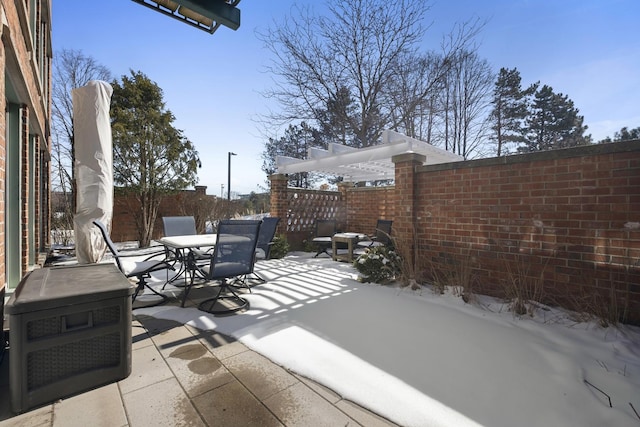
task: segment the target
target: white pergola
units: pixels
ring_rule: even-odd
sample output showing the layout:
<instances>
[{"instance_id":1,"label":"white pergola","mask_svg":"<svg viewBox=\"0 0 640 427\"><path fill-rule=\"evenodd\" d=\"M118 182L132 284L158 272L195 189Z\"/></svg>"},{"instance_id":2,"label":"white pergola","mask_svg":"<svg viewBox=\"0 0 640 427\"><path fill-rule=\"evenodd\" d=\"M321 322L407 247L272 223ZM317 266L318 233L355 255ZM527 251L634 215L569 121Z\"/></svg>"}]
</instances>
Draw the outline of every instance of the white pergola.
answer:
<instances>
[{"instance_id":1,"label":"white pergola","mask_svg":"<svg viewBox=\"0 0 640 427\"><path fill-rule=\"evenodd\" d=\"M427 143L390 130L384 130L379 145L358 149L339 144L330 143L328 150L309 148L306 160L299 159L283 156L276 156L277 173L286 174L305 172L315 172L339 176L343 177L344 181L357 182L366 181L389 180L395 179L395 168L391 160L392 156L407 153L418 153L426 156L426 164L436 164L463 161L463 157L433 146Z\"/></svg>"}]
</instances>

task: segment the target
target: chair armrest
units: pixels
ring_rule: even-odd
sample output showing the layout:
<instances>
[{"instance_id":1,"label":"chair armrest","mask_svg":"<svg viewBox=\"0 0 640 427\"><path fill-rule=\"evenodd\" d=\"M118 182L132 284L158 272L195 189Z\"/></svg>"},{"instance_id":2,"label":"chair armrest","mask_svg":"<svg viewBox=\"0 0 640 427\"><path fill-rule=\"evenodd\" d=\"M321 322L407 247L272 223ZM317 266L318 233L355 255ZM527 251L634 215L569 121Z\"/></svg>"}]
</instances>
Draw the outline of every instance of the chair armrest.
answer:
<instances>
[{"instance_id":1,"label":"chair armrest","mask_svg":"<svg viewBox=\"0 0 640 427\"><path fill-rule=\"evenodd\" d=\"M121 251L118 255L119 258L143 257L144 257L143 261L148 261L153 259L159 256L163 256L163 262L167 257L167 251L164 249L160 250L162 251L148 252L139 253L123 254Z\"/></svg>"}]
</instances>

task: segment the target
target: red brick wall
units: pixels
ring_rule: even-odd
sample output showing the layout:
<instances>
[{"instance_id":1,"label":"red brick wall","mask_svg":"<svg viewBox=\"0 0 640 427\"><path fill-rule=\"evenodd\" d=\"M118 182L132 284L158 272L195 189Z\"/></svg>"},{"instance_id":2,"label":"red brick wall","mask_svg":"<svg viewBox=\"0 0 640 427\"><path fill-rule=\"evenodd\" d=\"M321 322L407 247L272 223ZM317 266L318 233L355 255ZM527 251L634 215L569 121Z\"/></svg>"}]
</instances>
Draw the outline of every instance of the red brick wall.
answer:
<instances>
[{"instance_id":1,"label":"red brick wall","mask_svg":"<svg viewBox=\"0 0 640 427\"><path fill-rule=\"evenodd\" d=\"M640 140L440 165L422 166L424 157L412 153L393 157L396 167L395 186L375 188L352 187L345 183L340 186L338 207L346 212L334 214L338 218L346 218L346 230L371 233L378 218L393 219L392 235L405 247L401 252L415 257L418 275L425 278L437 271L472 269L477 292L501 296L505 294L505 285L512 280L538 281L542 286L541 299L545 302L581 309L602 305L615 308L632 323L640 323ZM279 215L286 219L292 212L291 200L283 197L278 207ZM272 185L272 208L280 196L275 192L293 191ZM308 214L321 218L325 214L308 208ZM291 227L287 232L289 238L299 239ZM313 199L312 190L305 190L307 199ZM313 223L314 217L305 222Z\"/></svg>"},{"instance_id":2,"label":"red brick wall","mask_svg":"<svg viewBox=\"0 0 640 427\"><path fill-rule=\"evenodd\" d=\"M501 285L518 275L544 278L544 299L549 302L576 306L589 294L596 293L607 300L614 294L619 308L629 300L628 310L635 322L640 322L640 171L640 141L635 141L532 154L438 166L424 166L417 169L416 178L419 189L416 212L417 238L420 264L424 272L433 267L444 268L460 265L465 259L472 263L482 291L500 294Z\"/></svg>"},{"instance_id":3,"label":"red brick wall","mask_svg":"<svg viewBox=\"0 0 640 427\"><path fill-rule=\"evenodd\" d=\"M51 112L51 80L50 21L50 0L41 0L35 3L36 23L35 28L29 28L31 2L2 0L0 10L3 23L0 27L0 35L2 39L0 46L0 66L3 71L0 81L0 97L4 106L0 113L0 191L6 191L6 102L8 97L12 97L11 101L22 106L22 160L20 181L22 201L21 212L21 230L22 246L21 263L22 275L35 266L29 260L30 249L45 251L49 239L43 241L41 237L48 236L49 226L49 184L40 178L45 174L48 178L50 151L49 121ZM6 283L5 249L5 218L6 208L3 197L0 201L0 285ZM34 239L35 248L29 248L30 241L28 233L29 215L29 178L30 168L34 168L35 176L34 212L37 217L32 220L35 226ZM28 152L30 133L36 143L36 157L33 164L28 163ZM12 94L5 93L7 75L13 88ZM30 32L34 33L37 40L33 44ZM41 171L39 166L42 161L47 170ZM40 259L44 259L44 252L38 254ZM8 283L13 287L18 283ZM39 76L41 68L43 75Z\"/></svg>"},{"instance_id":4,"label":"red brick wall","mask_svg":"<svg viewBox=\"0 0 640 427\"><path fill-rule=\"evenodd\" d=\"M369 234L373 234L378 219L384 219L393 220L395 213L395 186L386 186L384 187L351 187L345 194L345 198L347 231Z\"/></svg>"},{"instance_id":5,"label":"red brick wall","mask_svg":"<svg viewBox=\"0 0 640 427\"><path fill-rule=\"evenodd\" d=\"M114 209L112 222L111 237L114 242L139 241L137 228L135 223L133 210L138 209L139 205L134 197L120 194L119 195L117 189L114 195ZM216 196L206 195L206 187L197 187L196 190L188 190L169 196L164 197L160 205L154 227L153 239L157 239L163 236L163 229L162 216L177 216L188 215L184 212L185 204L185 200L191 198L195 195L199 195L205 197L215 198ZM193 212L188 214L196 216ZM203 233L204 230L197 230Z\"/></svg>"}]
</instances>

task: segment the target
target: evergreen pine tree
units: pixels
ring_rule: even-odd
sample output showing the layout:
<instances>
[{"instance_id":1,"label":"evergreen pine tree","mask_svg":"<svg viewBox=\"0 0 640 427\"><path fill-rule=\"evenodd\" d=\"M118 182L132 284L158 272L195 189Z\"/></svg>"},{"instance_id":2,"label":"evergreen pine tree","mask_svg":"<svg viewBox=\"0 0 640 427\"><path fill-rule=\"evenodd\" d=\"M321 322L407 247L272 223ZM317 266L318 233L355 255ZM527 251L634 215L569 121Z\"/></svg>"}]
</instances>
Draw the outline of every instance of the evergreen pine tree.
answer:
<instances>
[{"instance_id":1,"label":"evergreen pine tree","mask_svg":"<svg viewBox=\"0 0 640 427\"><path fill-rule=\"evenodd\" d=\"M567 96L560 93L556 94L550 86L544 84L541 88L536 89L526 122L528 133L524 144L518 151L525 152L531 152L570 147L589 144L591 140L590 136L583 136L587 126L583 125L583 116L578 115L579 110L575 107L573 102ZM538 84L533 86L537 88Z\"/></svg>"},{"instance_id":2,"label":"evergreen pine tree","mask_svg":"<svg viewBox=\"0 0 640 427\"><path fill-rule=\"evenodd\" d=\"M494 86L492 103L493 107L490 117L492 133L492 139L495 143L497 156L507 155L511 151L508 144L519 143L525 141L525 133L524 120L527 114L527 110L526 99L527 91L522 91L521 86L521 77L519 71L515 68L511 69L501 68Z\"/></svg>"}]
</instances>

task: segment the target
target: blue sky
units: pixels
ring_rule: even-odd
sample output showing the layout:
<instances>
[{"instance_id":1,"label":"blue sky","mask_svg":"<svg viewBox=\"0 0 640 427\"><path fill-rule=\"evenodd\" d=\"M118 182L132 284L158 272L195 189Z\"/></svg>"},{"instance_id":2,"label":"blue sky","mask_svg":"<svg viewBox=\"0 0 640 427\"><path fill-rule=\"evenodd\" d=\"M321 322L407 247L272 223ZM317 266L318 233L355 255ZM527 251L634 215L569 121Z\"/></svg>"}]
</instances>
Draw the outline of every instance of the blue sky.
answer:
<instances>
[{"instance_id":1,"label":"blue sky","mask_svg":"<svg viewBox=\"0 0 640 427\"><path fill-rule=\"evenodd\" d=\"M294 3L320 5L320 0L289 1L242 0L237 7L241 10L241 27L235 31L223 26L211 35L128 0L54 0L53 5L53 54L64 48L79 50L109 68L118 79L131 69L143 72L163 90L166 105L176 117L175 125L195 144L204 166L199 171L199 184L208 186L208 194L221 195L221 185L227 186L227 153L233 150L231 187L233 192L247 193L261 190L266 178L261 169L264 143L256 119L274 106L260 94L272 85L271 77L263 71L270 60L270 52L263 47L256 34L288 14ZM524 86L539 81L568 96L574 102L595 140L611 136L623 126L640 127L640 30L636 24L640 13L640 0L438 0L432 2L425 21L432 24L424 41L424 50L437 48L440 39L456 23L478 18L488 21L478 39L480 56L488 60L496 72L502 67L519 69Z\"/></svg>"}]
</instances>

